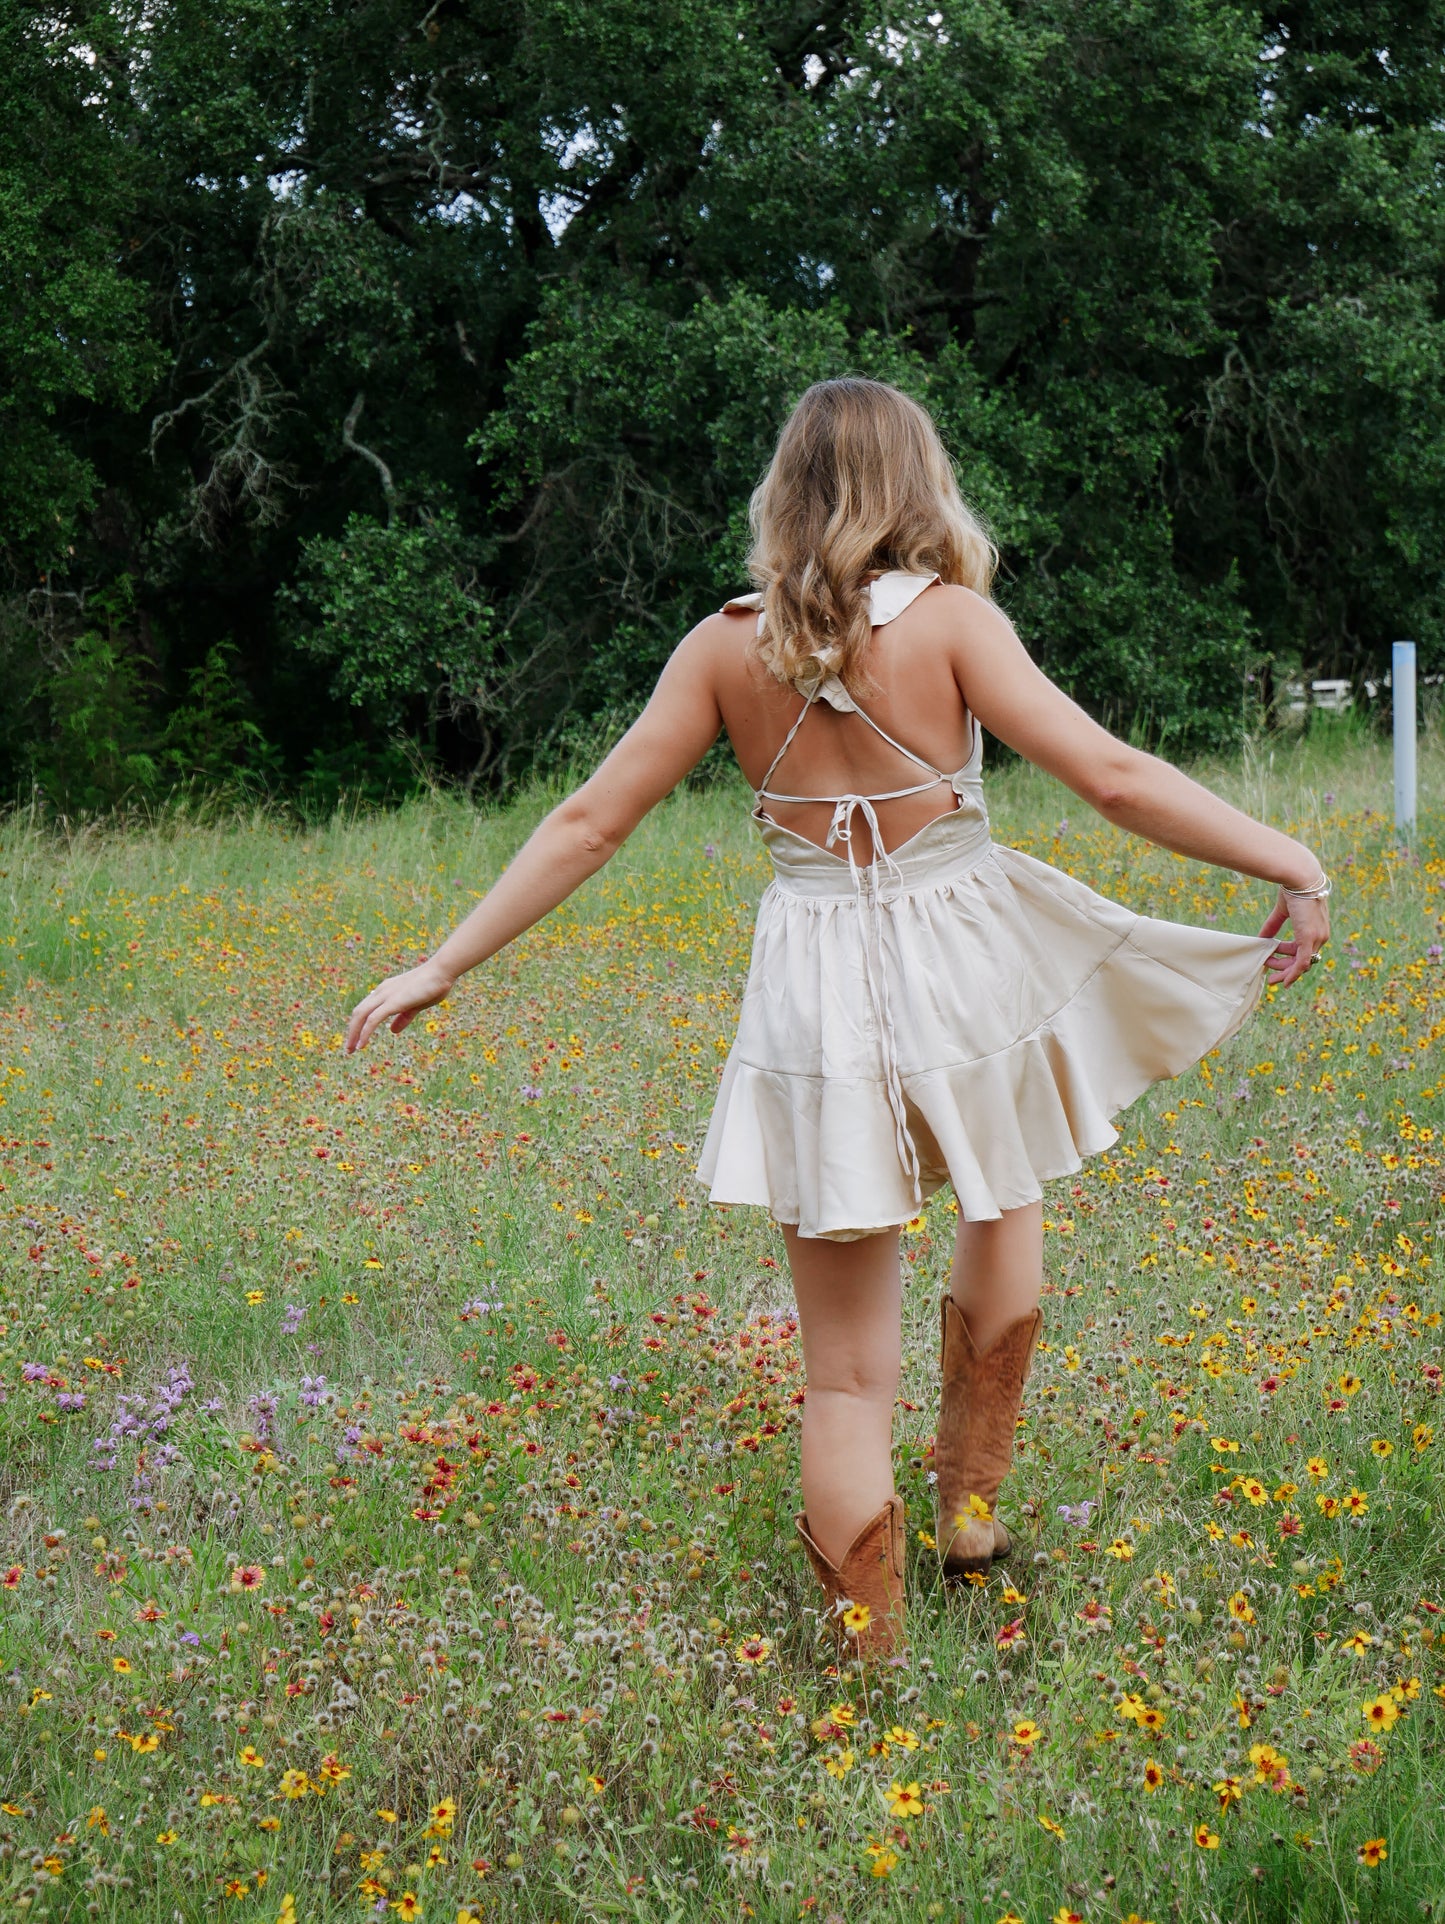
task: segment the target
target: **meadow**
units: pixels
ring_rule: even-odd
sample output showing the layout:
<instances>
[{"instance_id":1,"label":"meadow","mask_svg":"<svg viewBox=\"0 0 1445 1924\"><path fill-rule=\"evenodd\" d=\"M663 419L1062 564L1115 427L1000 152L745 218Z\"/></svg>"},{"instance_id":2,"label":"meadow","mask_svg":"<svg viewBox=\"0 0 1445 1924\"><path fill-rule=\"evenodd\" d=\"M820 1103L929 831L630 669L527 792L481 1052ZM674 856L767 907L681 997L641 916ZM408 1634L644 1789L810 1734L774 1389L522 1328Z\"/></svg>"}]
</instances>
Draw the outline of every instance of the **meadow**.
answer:
<instances>
[{"instance_id":1,"label":"meadow","mask_svg":"<svg viewBox=\"0 0 1445 1924\"><path fill-rule=\"evenodd\" d=\"M802 1362L780 1238L761 1212L712 1208L692 1174L735 1016L765 864L733 782L676 794L579 894L407 1031L346 1059L340 1036L355 1001L454 927L559 791L485 814L444 796L304 828L272 812L176 808L148 822L57 836L19 812L0 823L0 1197L7 1221L0 1302L0 1903L29 1920L632 1919L947 1919L979 1924L1445 1917L1442 1234L1445 1114L1445 745L1422 744L1422 815L1407 846L1391 823L1388 746L1344 727L1199 772L1223 793L1312 841L1337 879L1327 960L1210 1059L1126 1112L1118 1143L1047 1193L1045 1325L1000 1506L1017 1548L983 1585L955 1594L938 1583L929 1475L939 1325L956 1212L946 1191L905 1232L906 1370L894 1435L910 1535L911 1662L837 1665L793 1531ZM1030 768L990 778L995 834L1150 914L1257 930L1273 892L1131 840Z\"/></svg>"}]
</instances>

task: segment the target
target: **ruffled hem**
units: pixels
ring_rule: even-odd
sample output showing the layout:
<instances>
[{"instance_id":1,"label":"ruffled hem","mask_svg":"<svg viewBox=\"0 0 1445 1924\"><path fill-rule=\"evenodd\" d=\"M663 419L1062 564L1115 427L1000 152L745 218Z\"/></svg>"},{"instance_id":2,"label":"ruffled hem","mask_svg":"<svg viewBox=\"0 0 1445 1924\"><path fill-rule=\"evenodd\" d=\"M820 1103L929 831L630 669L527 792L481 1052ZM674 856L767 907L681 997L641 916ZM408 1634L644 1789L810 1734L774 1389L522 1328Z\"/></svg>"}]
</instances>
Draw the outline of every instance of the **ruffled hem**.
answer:
<instances>
[{"instance_id":1,"label":"ruffled hem","mask_svg":"<svg viewBox=\"0 0 1445 1924\"><path fill-rule=\"evenodd\" d=\"M1111 1120L1155 1083L1178 1076L1238 1033L1262 998L1272 940L1135 916L1129 929L1060 1007L1028 1034L992 1054L901 1077L909 1130L916 1146L925 1198L951 1180L964 1219L987 1220L1041 1199L1043 1182L1072 1173L1120 1137ZM735 1049L726 1062L697 1174L715 1204L758 1204L808 1238L846 1242L898 1226L916 1213L912 1185L899 1159L884 1079L790 1074L744 1062Z\"/></svg>"}]
</instances>

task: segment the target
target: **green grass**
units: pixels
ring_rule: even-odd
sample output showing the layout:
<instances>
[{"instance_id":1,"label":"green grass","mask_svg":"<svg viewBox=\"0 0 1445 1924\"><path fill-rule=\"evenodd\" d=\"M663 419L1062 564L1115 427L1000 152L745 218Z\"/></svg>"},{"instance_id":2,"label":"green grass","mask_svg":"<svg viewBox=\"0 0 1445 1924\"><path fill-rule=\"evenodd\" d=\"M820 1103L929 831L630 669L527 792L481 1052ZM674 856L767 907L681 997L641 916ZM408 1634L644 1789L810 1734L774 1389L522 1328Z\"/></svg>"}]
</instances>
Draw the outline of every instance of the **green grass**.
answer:
<instances>
[{"instance_id":1,"label":"green grass","mask_svg":"<svg viewBox=\"0 0 1445 1924\"><path fill-rule=\"evenodd\" d=\"M540 791L489 817L442 798L302 829L271 813L186 813L55 837L21 816L1 824L0 1193L9 1216L0 1307L0 1674L5 1680L0 1896L30 1918L181 1919L372 1916L560 1918L966 1919L1397 1920L1445 1906L1442 1728L1440 1142L1445 1120L1445 752L1423 745L1421 823L1409 849L1393 834L1388 748L1336 732L1202 773L1213 787L1310 840L1338 879L1329 960L1196 1070L1139 1101L1114 1148L1048 1191L1045 1327L1001 1508L1019 1549L977 1593L945 1595L927 1545L938 1309L956 1216L944 1195L906 1235L906 1368L895 1442L912 1543L910 1667L830 1675L810 1575L792 1540L801 1360L780 1239L759 1211L711 1209L692 1175L746 966L753 905L767 874L734 785L678 794L578 896L404 1034L343 1057L346 1013L378 978L436 944L495 876L552 798ZM1151 914L1257 929L1270 891L1131 842L1031 768L991 778L995 833ZM893 1819L888 1786L918 1783L925 1814ZM1058 1507L1095 1505L1080 1529Z\"/></svg>"}]
</instances>

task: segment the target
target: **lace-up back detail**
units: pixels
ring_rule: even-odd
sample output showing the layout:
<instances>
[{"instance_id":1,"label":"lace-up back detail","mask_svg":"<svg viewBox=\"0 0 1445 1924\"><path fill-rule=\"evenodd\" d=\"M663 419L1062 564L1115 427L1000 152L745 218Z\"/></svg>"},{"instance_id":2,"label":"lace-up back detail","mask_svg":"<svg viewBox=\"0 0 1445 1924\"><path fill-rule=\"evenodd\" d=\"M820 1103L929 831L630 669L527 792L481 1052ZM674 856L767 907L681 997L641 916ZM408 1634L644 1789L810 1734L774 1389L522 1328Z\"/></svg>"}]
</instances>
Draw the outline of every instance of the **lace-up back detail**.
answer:
<instances>
[{"instance_id":1,"label":"lace-up back detail","mask_svg":"<svg viewBox=\"0 0 1445 1924\"><path fill-rule=\"evenodd\" d=\"M834 815L824 846L831 849L836 841L850 842L853 812L862 810L872 833L875 851L879 844L877 821L872 804L919 795L942 783L949 783L962 802L966 788L977 786L982 742L976 721L971 715L972 748L967 763L952 775L946 774L892 736L854 699L836 674L827 671L811 689L805 690L803 704L754 794L754 818L778 827L761 807L765 800L784 803L833 802ZM849 790L838 794L797 794L769 789L769 784L815 702L821 699L840 713L853 713L894 749L928 773L929 779L892 790L868 794ZM936 573L918 575L903 571L887 571L869 584L872 626L877 627L895 618L929 585L940 578ZM765 622L760 592L730 600L725 609L757 608L759 634Z\"/></svg>"}]
</instances>

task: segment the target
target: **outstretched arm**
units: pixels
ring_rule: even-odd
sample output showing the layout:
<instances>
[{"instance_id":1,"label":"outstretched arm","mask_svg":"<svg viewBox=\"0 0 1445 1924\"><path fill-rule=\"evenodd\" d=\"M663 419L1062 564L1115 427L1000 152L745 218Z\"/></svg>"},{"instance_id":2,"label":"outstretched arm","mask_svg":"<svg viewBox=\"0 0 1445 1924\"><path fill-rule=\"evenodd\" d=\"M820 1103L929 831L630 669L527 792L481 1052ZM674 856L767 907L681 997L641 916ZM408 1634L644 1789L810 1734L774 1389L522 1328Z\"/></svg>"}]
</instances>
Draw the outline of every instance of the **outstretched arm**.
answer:
<instances>
[{"instance_id":1,"label":"outstretched arm","mask_svg":"<svg viewBox=\"0 0 1445 1924\"><path fill-rule=\"evenodd\" d=\"M1295 932L1270 960L1272 978L1279 987L1295 980L1329 936L1327 903L1286 893L1314 885L1324 871L1318 857L1302 843L1240 811L1162 759L1123 743L1097 724L1035 665L1002 611L969 590L951 586L956 612L951 628L959 686L969 707L991 733L1066 784L1110 821L1172 851L1275 883L1280 892L1261 933L1272 937L1289 919Z\"/></svg>"},{"instance_id":2,"label":"outstretched arm","mask_svg":"<svg viewBox=\"0 0 1445 1924\"><path fill-rule=\"evenodd\" d=\"M553 909L610 859L646 814L702 759L723 726L712 670L711 642L699 627L684 638L665 667L647 707L590 778L545 818L485 897L424 964L381 983L352 1012L345 1038L346 1054L360 1049L383 1022L399 1034L419 1011L444 999L464 971L487 959Z\"/></svg>"}]
</instances>

